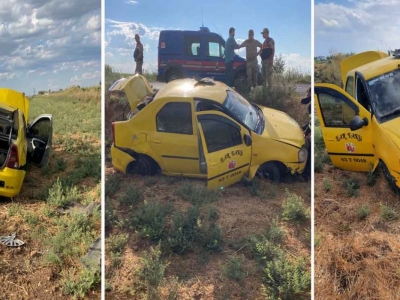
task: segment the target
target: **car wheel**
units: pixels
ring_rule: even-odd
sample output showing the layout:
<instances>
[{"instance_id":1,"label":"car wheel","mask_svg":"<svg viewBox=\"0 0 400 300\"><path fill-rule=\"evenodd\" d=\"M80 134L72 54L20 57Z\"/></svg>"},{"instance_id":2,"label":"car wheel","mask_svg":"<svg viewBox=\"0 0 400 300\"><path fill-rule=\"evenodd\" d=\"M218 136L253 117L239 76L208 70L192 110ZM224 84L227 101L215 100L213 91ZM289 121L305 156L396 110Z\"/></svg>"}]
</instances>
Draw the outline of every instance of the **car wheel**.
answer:
<instances>
[{"instance_id":1,"label":"car wheel","mask_svg":"<svg viewBox=\"0 0 400 300\"><path fill-rule=\"evenodd\" d=\"M179 71L176 70L172 70L168 72L166 80L167 83L174 80L182 78L181 73L180 75Z\"/></svg>"},{"instance_id":2,"label":"car wheel","mask_svg":"<svg viewBox=\"0 0 400 300\"><path fill-rule=\"evenodd\" d=\"M380 167L385 177L388 182L390 187L394 192L398 194L400 191L400 189L397 187L395 178L390 174L389 170L386 165L383 161L380 161Z\"/></svg>"},{"instance_id":3,"label":"car wheel","mask_svg":"<svg viewBox=\"0 0 400 300\"><path fill-rule=\"evenodd\" d=\"M276 163L272 162L268 162L262 166L262 173L265 179L270 180L276 182L280 181L281 177L280 171L278 166Z\"/></svg>"},{"instance_id":4,"label":"car wheel","mask_svg":"<svg viewBox=\"0 0 400 300\"><path fill-rule=\"evenodd\" d=\"M152 176L155 175L155 174L157 170L157 166L156 164L150 157L142 155L142 156L139 157L137 163L137 172L141 175L146 176L144 175L148 175Z\"/></svg>"}]
</instances>

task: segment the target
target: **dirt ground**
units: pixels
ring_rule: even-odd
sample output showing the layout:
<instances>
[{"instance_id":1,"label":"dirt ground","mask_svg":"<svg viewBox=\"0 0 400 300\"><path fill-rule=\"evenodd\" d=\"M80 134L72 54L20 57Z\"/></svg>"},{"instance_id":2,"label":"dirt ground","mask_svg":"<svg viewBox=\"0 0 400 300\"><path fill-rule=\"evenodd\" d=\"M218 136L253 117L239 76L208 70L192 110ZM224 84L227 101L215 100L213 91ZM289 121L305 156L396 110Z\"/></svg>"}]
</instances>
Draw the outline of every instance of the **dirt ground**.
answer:
<instances>
[{"instance_id":1,"label":"dirt ground","mask_svg":"<svg viewBox=\"0 0 400 300\"><path fill-rule=\"evenodd\" d=\"M47 207L45 201L36 199L35 195L50 185L55 179L44 175L39 168L29 166L21 194L14 199L6 198L0 198L0 232L2 236L17 232L17 238L23 241L25 245L16 248L0 245L0 276L1 280L0 291L0 299L14 300L33 299L72 299L70 297L62 294L60 281L62 268L55 266L46 266L43 261L43 255L47 250L44 240L47 234L54 234L57 229L54 219L45 215ZM74 161L74 156L64 152L61 146L54 146L51 162L60 157L70 162ZM37 224L29 224L26 220L26 215L35 214L38 218ZM100 290L89 293L85 299L100 299ZM86 180L85 184L90 189L96 188L96 183L91 180ZM67 264L78 268L82 267L79 261L71 261ZM9 211L16 206L16 214ZM69 174L67 168L63 174ZM100 232L100 226L96 229Z\"/></svg>"},{"instance_id":2,"label":"dirt ground","mask_svg":"<svg viewBox=\"0 0 400 300\"><path fill-rule=\"evenodd\" d=\"M400 232L400 222L397 215L400 211L400 198L391 191L383 175L379 175L373 185L368 185L370 175L363 173L348 172L339 170L326 163L322 173L315 173L315 299L400 299L400 242L398 237ZM350 197L343 183L351 178L358 180L360 186L358 195ZM384 218L382 205L391 208L394 214ZM332 188L327 192L327 181Z\"/></svg>"}]
</instances>

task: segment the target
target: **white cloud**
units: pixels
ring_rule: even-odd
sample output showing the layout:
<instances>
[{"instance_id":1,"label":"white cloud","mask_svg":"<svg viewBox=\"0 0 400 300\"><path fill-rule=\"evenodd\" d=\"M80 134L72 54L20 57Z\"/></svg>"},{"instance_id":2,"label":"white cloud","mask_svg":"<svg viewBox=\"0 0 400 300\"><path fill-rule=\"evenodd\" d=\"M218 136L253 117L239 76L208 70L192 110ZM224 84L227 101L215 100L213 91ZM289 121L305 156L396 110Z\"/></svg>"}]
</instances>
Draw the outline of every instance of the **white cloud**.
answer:
<instances>
[{"instance_id":1,"label":"white cloud","mask_svg":"<svg viewBox=\"0 0 400 300\"><path fill-rule=\"evenodd\" d=\"M125 2L128 4L132 4L133 5L138 4L138 1L133 0L129 0Z\"/></svg>"},{"instance_id":2,"label":"white cloud","mask_svg":"<svg viewBox=\"0 0 400 300\"><path fill-rule=\"evenodd\" d=\"M35 79L40 82L39 77L49 74L55 74L59 75L64 71L73 70L72 65L79 69L87 63L93 61L97 61L97 63L85 67L100 69L100 60L101 56L100 41L101 36L100 25L100 0L71 0L67 1L61 0L48 1L44 0L8 0L0 3L0 53L0 74L20 73ZM3 75L0 79L12 81L13 77ZM19 83L20 87L25 88L26 84ZM54 85L62 83L62 80L58 79L60 83L54 83ZM45 79L41 84L46 85ZM13 82L7 82L8 86Z\"/></svg>"},{"instance_id":3,"label":"white cloud","mask_svg":"<svg viewBox=\"0 0 400 300\"><path fill-rule=\"evenodd\" d=\"M397 16L400 8L400 0L376 1L378 0L359 0L355 1L350 1L342 5L331 3L327 4L321 3L316 4L314 9L315 25L315 35L316 55L326 55L330 48L336 49L340 52L358 52L368 50L372 50L383 49L384 51L398 47L398 30L400 27L400 18Z\"/></svg>"}]
</instances>

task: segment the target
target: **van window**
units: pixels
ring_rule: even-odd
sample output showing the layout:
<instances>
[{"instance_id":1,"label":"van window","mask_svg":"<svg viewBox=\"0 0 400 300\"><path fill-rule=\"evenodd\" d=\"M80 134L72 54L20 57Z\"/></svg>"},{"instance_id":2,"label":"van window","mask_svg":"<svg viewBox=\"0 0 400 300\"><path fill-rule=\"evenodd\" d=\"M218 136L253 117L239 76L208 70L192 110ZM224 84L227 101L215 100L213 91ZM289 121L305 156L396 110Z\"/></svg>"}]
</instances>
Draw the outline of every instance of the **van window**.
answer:
<instances>
[{"instance_id":1,"label":"van window","mask_svg":"<svg viewBox=\"0 0 400 300\"><path fill-rule=\"evenodd\" d=\"M192 121L191 104L187 102L170 102L165 105L159 112L156 117L157 132L175 133L180 134L187 134L192 135L193 133Z\"/></svg>"},{"instance_id":2,"label":"van window","mask_svg":"<svg viewBox=\"0 0 400 300\"><path fill-rule=\"evenodd\" d=\"M241 136L240 127L228 119L224 118L220 116L210 116L210 118L205 118L199 120L201 124L203 131L208 152L210 153L229 148L242 144L242 140Z\"/></svg>"},{"instance_id":3,"label":"van window","mask_svg":"<svg viewBox=\"0 0 400 300\"><path fill-rule=\"evenodd\" d=\"M349 127L350 121L356 116L356 111L349 105L341 99L328 94L318 94L318 98L324 122L326 127Z\"/></svg>"},{"instance_id":4,"label":"van window","mask_svg":"<svg viewBox=\"0 0 400 300\"><path fill-rule=\"evenodd\" d=\"M207 55L211 57L221 57L221 46L220 41L216 38L212 37L208 37L207 40L208 47L208 51Z\"/></svg>"},{"instance_id":5,"label":"van window","mask_svg":"<svg viewBox=\"0 0 400 300\"><path fill-rule=\"evenodd\" d=\"M187 35L184 39L184 51L185 55L194 56L198 56L200 53L200 36L194 36Z\"/></svg>"}]
</instances>

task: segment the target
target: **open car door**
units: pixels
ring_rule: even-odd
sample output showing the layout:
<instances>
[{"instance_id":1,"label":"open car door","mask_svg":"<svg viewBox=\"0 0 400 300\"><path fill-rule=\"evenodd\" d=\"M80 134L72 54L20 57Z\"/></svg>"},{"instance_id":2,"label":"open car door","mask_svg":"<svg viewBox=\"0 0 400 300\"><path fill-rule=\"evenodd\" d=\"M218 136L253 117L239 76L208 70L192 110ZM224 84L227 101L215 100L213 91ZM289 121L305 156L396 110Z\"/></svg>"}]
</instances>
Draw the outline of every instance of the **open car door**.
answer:
<instances>
[{"instance_id":1,"label":"open car door","mask_svg":"<svg viewBox=\"0 0 400 300\"><path fill-rule=\"evenodd\" d=\"M326 149L332 161L333 165L341 169L353 171L367 171L372 170L376 162L373 145L372 124L371 113L358 103L347 93L336 85L328 84L315 84L314 91L314 97L318 116Z\"/></svg>"},{"instance_id":2,"label":"open car door","mask_svg":"<svg viewBox=\"0 0 400 300\"><path fill-rule=\"evenodd\" d=\"M220 112L212 111L205 111L196 113L198 123L199 139L200 165L200 169L202 173L207 173L208 182L207 189L221 189L240 181L249 170L251 158L251 138L249 130L242 126L232 119Z\"/></svg>"},{"instance_id":3,"label":"open car door","mask_svg":"<svg viewBox=\"0 0 400 300\"><path fill-rule=\"evenodd\" d=\"M39 167L45 167L48 165L50 157L52 145L52 138L53 130L52 115L48 114L43 114L34 120L27 128L27 137L29 145L28 148L28 159L35 165Z\"/></svg>"}]
</instances>

